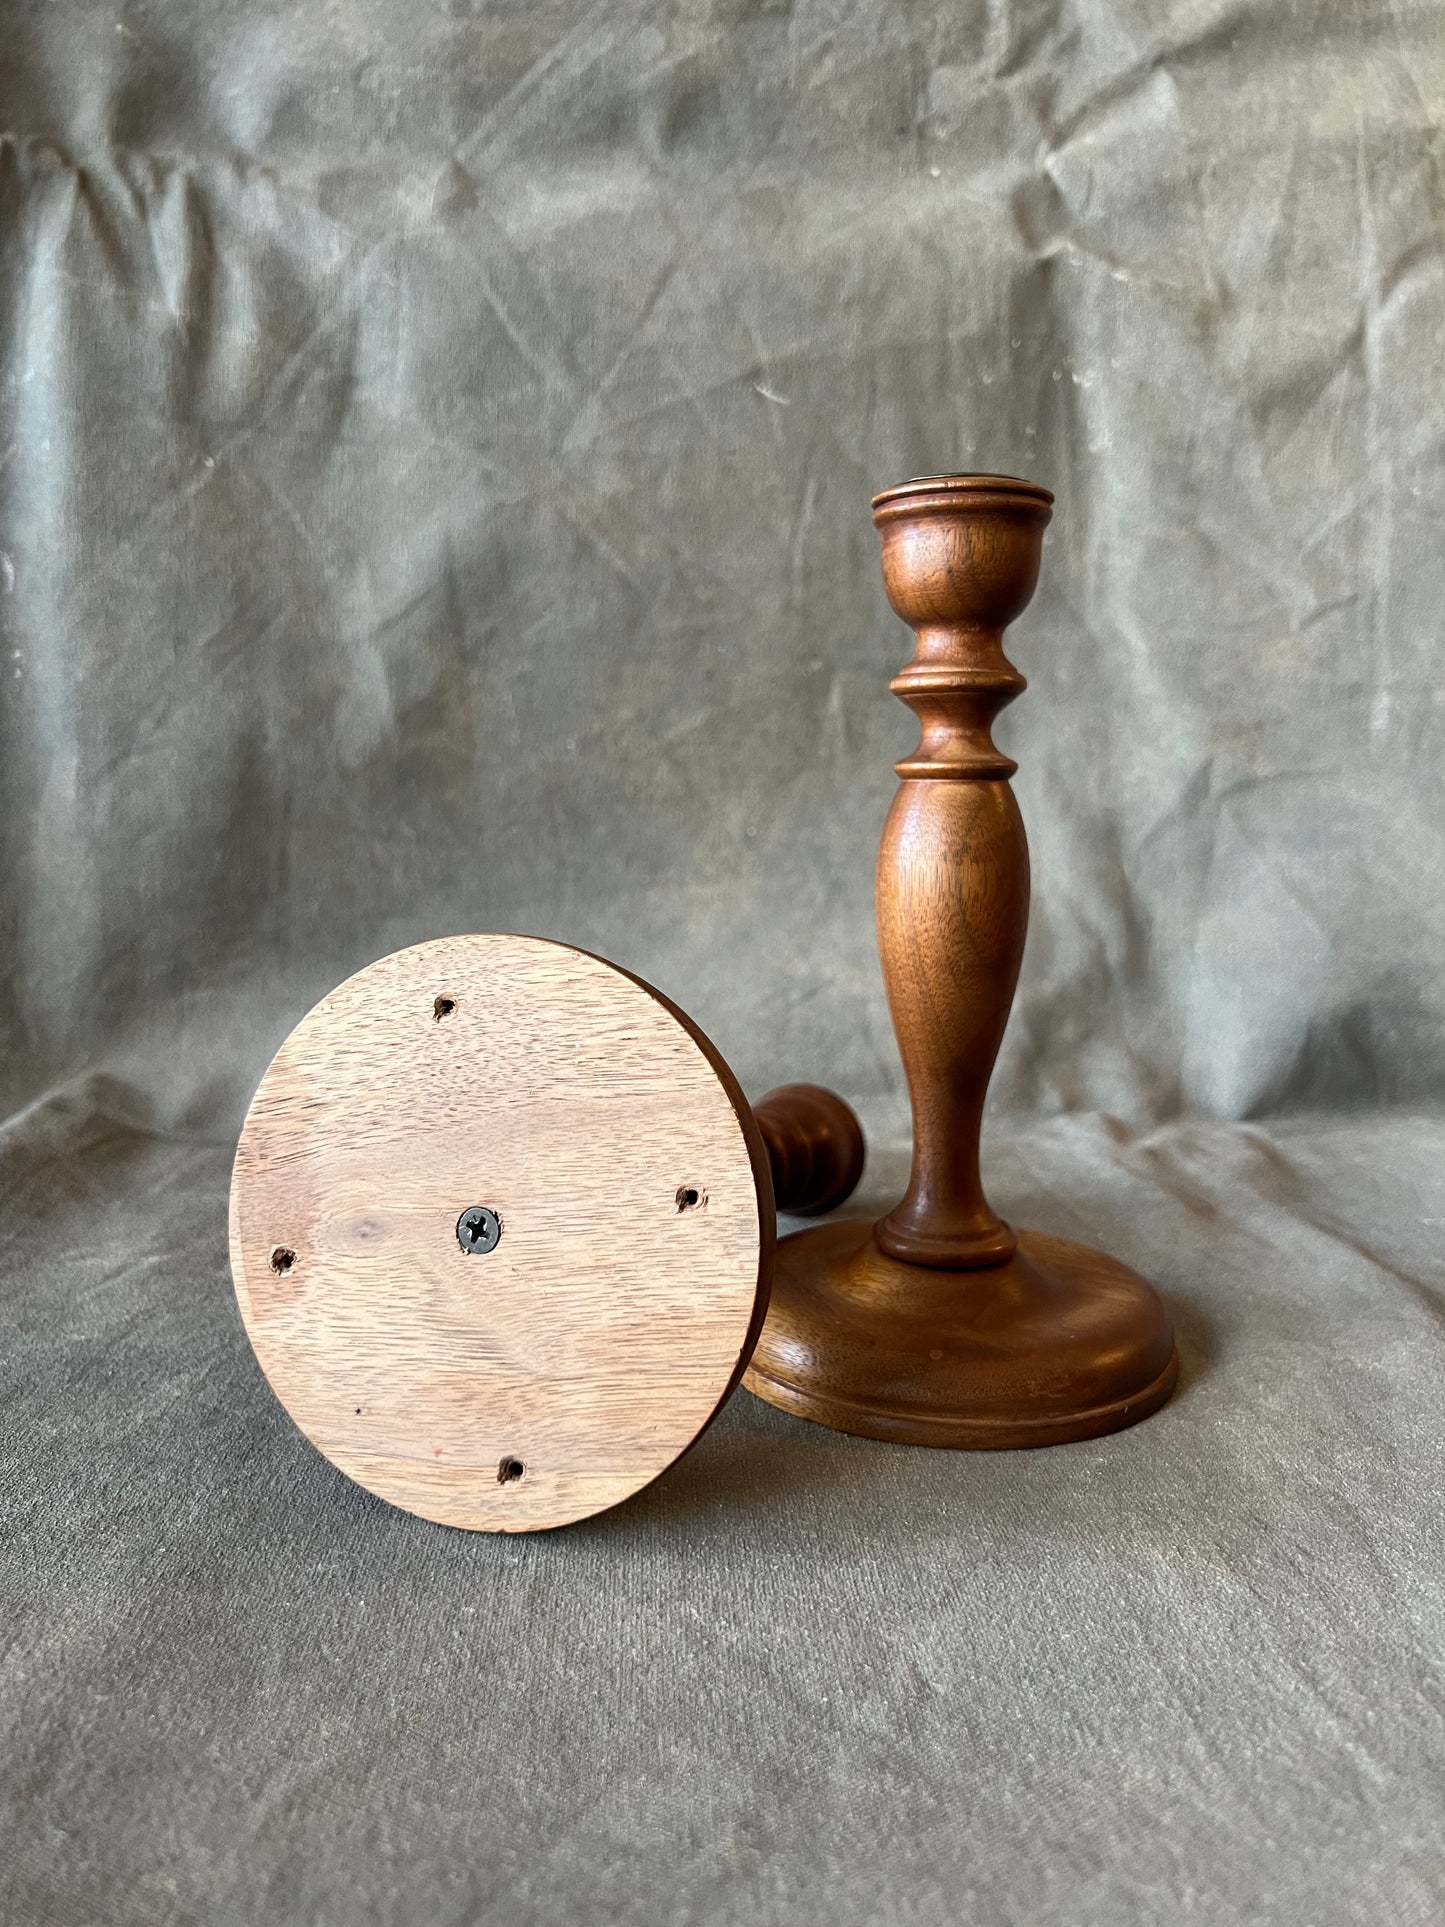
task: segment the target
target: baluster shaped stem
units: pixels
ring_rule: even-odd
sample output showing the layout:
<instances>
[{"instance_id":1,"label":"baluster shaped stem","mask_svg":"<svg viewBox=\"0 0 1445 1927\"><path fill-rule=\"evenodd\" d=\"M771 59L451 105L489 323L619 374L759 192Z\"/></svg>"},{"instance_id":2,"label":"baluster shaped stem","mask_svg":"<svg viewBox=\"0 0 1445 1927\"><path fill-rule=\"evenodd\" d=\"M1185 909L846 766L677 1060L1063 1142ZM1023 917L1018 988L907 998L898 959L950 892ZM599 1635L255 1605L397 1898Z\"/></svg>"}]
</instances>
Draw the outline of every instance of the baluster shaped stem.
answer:
<instances>
[{"instance_id":1,"label":"baluster shaped stem","mask_svg":"<svg viewBox=\"0 0 1445 1927\"><path fill-rule=\"evenodd\" d=\"M1052 498L1046 490L1005 477L948 477L906 484L875 499L873 516L882 538L885 587L894 610L916 630L917 652L890 687L918 716L922 736L914 753L895 766L902 780L885 825L877 871L877 932L885 985L911 1098L914 1129L911 1179L903 1200L874 1230L880 1248L905 1261L949 1270L1000 1264L1012 1254L1017 1240L984 1197L979 1174L979 1135L986 1090L1010 1011L1024 947L1029 899L1028 851L1023 825L1008 779L1017 767L991 740L992 719L1027 686L1002 649L1003 630L1033 596Z\"/></svg>"}]
</instances>

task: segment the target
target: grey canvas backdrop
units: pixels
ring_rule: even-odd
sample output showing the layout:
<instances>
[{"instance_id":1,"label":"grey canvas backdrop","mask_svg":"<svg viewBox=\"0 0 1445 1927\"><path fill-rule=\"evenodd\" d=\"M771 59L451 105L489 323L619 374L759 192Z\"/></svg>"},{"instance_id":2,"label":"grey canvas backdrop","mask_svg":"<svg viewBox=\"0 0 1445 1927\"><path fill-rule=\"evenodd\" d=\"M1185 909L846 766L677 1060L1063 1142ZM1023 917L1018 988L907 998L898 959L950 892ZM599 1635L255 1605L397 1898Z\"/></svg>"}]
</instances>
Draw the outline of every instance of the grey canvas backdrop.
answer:
<instances>
[{"instance_id":1,"label":"grey canvas backdrop","mask_svg":"<svg viewBox=\"0 0 1445 1927\"><path fill-rule=\"evenodd\" d=\"M1438 5L851 4L22 5L0 6L0 1180L5 1341L2 1893L18 1921L1322 1921L1441 1918L1440 1123L1445 882L1441 334L1445 39ZM316 996L387 948L460 929L521 929L593 947L656 982L704 1024L754 1094L787 1076L825 1078L856 1101L877 1144L865 1204L897 1191L906 1108L872 943L872 860L910 720L885 689L909 641L882 601L868 496L904 476L960 467L1021 473L1057 491L1040 592L1009 645L1032 688L1000 721L1033 845L1035 898L1022 983L994 1086L989 1174L1007 1211L1115 1250L1160 1280L1181 1324L1186 1390L1141 1433L1064 1453L972 1459L835 1440L738 1399L688 1462L639 1504L585 1529L515 1546L447 1535L374 1505L308 1452L267 1396L231 1308L223 1254L227 1147L268 1054Z\"/></svg>"},{"instance_id":2,"label":"grey canvas backdrop","mask_svg":"<svg viewBox=\"0 0 1445 1927\"><path fill-rule=\"evenodd\" d=\"M826 1070L862 1097L898 1097L870 926L872 853L910 722L884 688L908 641L882 602L868 495L904 475L970 465L1026 474L1058 491L1042 589L1014 644L1033 689L1003 722L1036 857L1036 914L997 1101L1023 1111L1092 1105L1138 1119L1433 1096L1442 1073L1441 412L1438 405L1442 39L1436 7L1361 18L1348 7L276 7L7 8L4 194L5 1067L14 1102L102 1060L153 1089L168 1118L229 1129L278 1031L338 977L396 943L460 929L521 928L594 946L662 984L712 1030L744 1079Z\"/></svg>"}]
</instances>

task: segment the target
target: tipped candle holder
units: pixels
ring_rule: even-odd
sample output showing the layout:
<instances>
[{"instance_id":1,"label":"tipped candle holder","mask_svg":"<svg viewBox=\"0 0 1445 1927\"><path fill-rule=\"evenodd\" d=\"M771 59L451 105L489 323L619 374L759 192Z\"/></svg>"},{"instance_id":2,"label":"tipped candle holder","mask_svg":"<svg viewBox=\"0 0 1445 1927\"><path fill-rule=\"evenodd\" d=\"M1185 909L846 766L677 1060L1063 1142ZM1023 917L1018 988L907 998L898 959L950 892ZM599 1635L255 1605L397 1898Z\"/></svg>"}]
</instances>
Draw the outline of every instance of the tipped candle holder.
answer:
<instances>
[{"instance_id":1,"label":"tipped candle holder","mask_svg":"<svg viewBox=\"0 0 1445 1927\"><path fill-rule=\"evenodd\" d=\"M282 1044L252 1101L238 1147L230 1198L230 1255L242 1321L264 1374L301 1431L342 1472L387 1502L440 1523L479 1530L532 1531L582 1520L633 1495L672 1464L705 1429L739 1380L765 1312L775 1249L774 1206L799 1216L828 1211L850 1194L864 1166L863 1133L846 1103L816 1085L784 1085L750 1106L715 1046L679 1008L633 975L568 946L515 935L472 935L427 942L378 960L325 996Z\"/></svg>"},{"instance_id":2,"label":"tipped candle holder","mask_svg":"<svg viewBox=\"0 0 1445 1927\"><path fill-rule=\"evenodd\" d=\"M877 871L877 934L888 1000L910 1092L914 1129L912 1172L904 1199L877 1224L838 1221L796 1234L779 1244L771 1307L744 1383L771 1404L839 1430L902 1442L977 1449L1039 1446L1103 1435L1144 1419L1168 1399L1179 1370L1170 1320L1154 1289L1124 1264L1084 1245L1007 1225L988 1204L979 1177L979 1135L986 1089L1007 1023L1024 948L1029 900L1028 843L1009 781L1017 766L991 742L992 719L1027 686L1003 652L1002 633L1033 597L1052 494L1009 477L947 476L907 482L874 498L886 590L894 611L916 631L916 655L889 686L919 717L921 743L896 769L902 780L884 830Z\"/></svg>"}]
</instances>

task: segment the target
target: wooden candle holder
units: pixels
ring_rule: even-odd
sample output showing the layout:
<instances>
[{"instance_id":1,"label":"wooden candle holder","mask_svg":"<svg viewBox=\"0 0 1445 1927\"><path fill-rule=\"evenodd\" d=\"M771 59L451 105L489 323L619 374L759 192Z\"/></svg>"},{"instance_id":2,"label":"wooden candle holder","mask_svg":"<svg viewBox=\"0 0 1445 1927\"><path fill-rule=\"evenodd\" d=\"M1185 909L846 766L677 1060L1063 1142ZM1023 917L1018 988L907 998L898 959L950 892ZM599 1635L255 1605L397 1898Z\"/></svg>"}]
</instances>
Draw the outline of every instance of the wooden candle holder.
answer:
<instances>
[{"instance_id":1,"label":"wooden candle holder","mask_svg":"<svg viewBox=\"0 0 1445 1927\"><path fill-rule=\"evenodd\" d=\"M301 1431L338 1468L379 1497L431 1520L475 1529L521 1531L566 1524L615 1505L649 1483L697 1439L735 1386L764 1319L775 1251L774 1203L795 1215L832 1209L857 1185L865 1151L857 1119L842 1100L812 1085L784 1086L751 1109L722 1057L697 1026L651 986L582 951L526 937L472 936L427 943L380 960L343 984L304 1018L271 1062L249 1110L237 1152L230 1199L231 1263L243 1322L266 1378Z\"/></svg>"},{"instance_id":2,"label":"wooden candle holder","mask_svg":"<svg viewBox=\"0 0 1445 1927\"><path fill-rule=\"evenodd\" d=\"M914 1122L913 1168L905 1198L877 1224L834 1223L795 1235L780 1244L770 1313L745 1381L756 1394L783 1409L844 1431L903 1442L965 1448L1035 1446L1102 1435L1141 1420L1167 1400L1178 1374L1171 1323L1154 1289L1124 1265L1086 1246L1005 1225L987 1202L979 1177L979 1133L986 1088L1007 1022L1024 948L1029 896L1028 844L1009 780L1017 766L991 742L992 718L1027 686L1002 650L1003 631L1031 600L1053 497L1044 488L1002 476L946 476L903 483L874 499L889 603L916 632L916 654L890 687L920 718L921 743L896 769L902 780L884 830L877 871L877 931L886 989L909 1088Z\"/></svg>"}]
</instances>

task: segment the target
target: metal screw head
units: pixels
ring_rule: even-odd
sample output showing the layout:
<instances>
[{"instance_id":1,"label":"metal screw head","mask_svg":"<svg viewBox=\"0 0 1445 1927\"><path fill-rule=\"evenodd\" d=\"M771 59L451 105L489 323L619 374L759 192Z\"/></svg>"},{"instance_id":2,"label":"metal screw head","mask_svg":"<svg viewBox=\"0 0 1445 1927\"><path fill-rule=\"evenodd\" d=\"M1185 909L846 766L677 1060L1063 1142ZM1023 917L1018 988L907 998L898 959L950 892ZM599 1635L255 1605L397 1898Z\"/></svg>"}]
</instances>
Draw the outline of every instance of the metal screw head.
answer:
<instances>
[{"instance_id":1,"label":"metal screw head","mask_svg":"<svg viewBox=\"0 0 1445 1927\"><path fill-rule=\"evenodd\" d=\"M500 1221L496 1214L487 1207L477 1206L469 1208L461 1214L456 1227L458 1242L467 1254L485 1254L493 1250L499 1242L502 1229Z\"/></svg>"}]
</instances>

